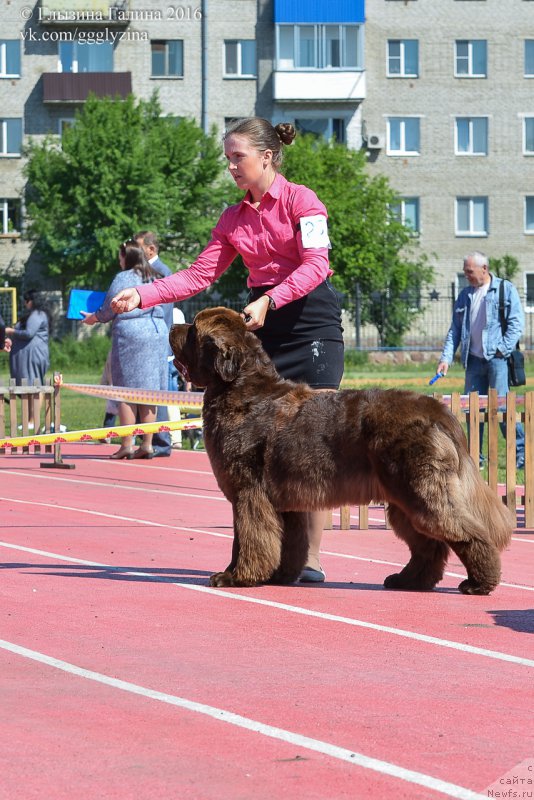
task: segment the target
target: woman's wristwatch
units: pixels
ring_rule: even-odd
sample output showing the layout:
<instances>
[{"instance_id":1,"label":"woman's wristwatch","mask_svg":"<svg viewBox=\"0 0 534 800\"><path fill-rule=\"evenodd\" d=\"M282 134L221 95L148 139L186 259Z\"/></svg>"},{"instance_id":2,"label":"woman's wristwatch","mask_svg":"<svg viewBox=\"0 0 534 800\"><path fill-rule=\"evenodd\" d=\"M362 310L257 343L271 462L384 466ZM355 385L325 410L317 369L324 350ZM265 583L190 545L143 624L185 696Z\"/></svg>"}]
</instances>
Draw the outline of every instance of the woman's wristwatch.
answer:
<instances>
[{"instance_id":1,"label":"woman's wristwatch","mask_svg":"<svg viewBox=\"0 0 534 800\"><path fill-rule=\"evenodd\" d=\"M270 310L275 310L276 308L276 304L272 297L270 296L268 296L269 303L268 308Z\"/></svg>"}]
</instances>

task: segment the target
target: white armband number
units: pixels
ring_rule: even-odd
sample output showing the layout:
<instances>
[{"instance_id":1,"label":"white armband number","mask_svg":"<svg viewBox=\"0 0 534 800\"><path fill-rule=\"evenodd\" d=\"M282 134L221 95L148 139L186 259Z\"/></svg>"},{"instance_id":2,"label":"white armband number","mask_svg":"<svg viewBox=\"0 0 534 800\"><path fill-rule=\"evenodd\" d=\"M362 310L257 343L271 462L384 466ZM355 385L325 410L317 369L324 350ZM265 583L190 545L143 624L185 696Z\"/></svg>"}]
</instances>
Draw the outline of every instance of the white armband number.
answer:
<instances>
[{"instance_id":1,"label":"white armband number","mask_svg":"<svg viewBox=\"0 0 534 800\"><path fill-rule=\"evenodd\" d=\"M302 239L302 244L304 248L319 248L330 247L330 242L328 234L327 221L325 215L313 215L300 218L300 224Z\"/></svg>"}]
</instances>

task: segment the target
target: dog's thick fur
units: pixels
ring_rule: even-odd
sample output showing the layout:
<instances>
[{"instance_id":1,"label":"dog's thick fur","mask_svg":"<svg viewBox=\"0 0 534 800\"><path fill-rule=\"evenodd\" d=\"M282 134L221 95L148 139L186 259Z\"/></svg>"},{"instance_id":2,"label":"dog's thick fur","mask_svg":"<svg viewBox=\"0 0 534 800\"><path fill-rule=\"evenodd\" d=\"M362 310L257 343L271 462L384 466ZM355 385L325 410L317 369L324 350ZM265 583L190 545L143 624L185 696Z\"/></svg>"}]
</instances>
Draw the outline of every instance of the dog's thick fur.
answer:
<instances>
[{"instance_id":1,"label":"dog's thick fur","mask_svg":"<svg viewBox=\"0 0 534 800\"><path fill-rule=\"evenodd\" d=\"M196 386L205 387L203 419L205 444L217 482L234 509L234 540L232 560L226 570L211 576L213 586L251 586L266 582L286 583L296 581L307 559L306 511L386 500L388 517L394 532L407 543L412 557L402 571L385 578L386 589L431 590L442 578L450 548L466 567L467 577L458 588L465 594L489 594L500 581L500 551L508 545L512 531L511 514L483 481L467 449L466 438L458 421L437 399L411 392L392 390L321 392L281 378L255 335L247 330L240 314L221 307L200 311L192 325L174 325L169 338L177 362Z\"/></svg>"}]
</instances>

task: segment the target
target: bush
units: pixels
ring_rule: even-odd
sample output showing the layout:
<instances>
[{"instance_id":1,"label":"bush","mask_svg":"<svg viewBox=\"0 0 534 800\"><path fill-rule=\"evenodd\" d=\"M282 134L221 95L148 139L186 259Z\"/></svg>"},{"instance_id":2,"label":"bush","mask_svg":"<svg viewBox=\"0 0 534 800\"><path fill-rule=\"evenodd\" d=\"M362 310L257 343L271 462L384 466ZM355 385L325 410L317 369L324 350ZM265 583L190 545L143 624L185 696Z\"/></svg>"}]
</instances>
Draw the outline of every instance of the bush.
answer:
<instances>
[{"instance_id":1,"label":"bush","mask_svg":"<svg viewBox=\"0 0 534 800\"><path fill-rule=\"evenodd\" d=\"M60 340L51 340L49 344L51 371L63 371L68 368L72 371L80 371L86 368L102 370L111 346L111 339L106 336L95 335L81 341L70 335Z\"/></svg>"},{"instance_id":2,"label":"bush","mask_svg":"<svg viewBox=\"0 0 534 800\"><path fill-rule=\"evenodd\" d=\"M369 362L369 354L367 351L353 350L346 350L344 355L344 359L345 367L349 368L360 367L367 365Z\"/></svg>"}]
</instances>

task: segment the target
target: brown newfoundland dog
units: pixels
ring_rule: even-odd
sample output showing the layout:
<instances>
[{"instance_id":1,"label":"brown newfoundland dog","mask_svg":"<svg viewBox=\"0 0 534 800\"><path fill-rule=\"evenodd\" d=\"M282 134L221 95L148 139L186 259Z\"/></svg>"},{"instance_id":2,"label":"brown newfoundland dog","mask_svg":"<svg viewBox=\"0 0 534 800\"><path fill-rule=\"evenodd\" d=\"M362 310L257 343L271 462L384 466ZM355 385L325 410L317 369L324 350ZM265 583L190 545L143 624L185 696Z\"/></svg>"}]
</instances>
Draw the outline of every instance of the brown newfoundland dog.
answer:
<instances>
[{"instance_id":1,"label":"brown newfoundland dog","mask_svg":"<svg viewBox=\"0 0 534 800\"><path fill-rule=\"evenodd\" d=\"M385 500L391 527L412 551L410 561L399 573L386 577L385 588L405 590L431 590L442 578L450 547L468 571L459 588L464 594L489 594L500 581L500 552L508 545L512 531L511 516L501 501L485 484L467 450L466 438L458 421L439 400L415 393L395 390L346 390L335 393L315 392L305 385L282 379L254 334L246 330L242 315L223 307L200 311L192 325L176 325L171 329L170 340L178 367L199 387L205 387L203 414L205 444L217 482L234 509L234 541L231 564L223 571L210 576L212 586L251 586L267 582L286 583L296 581L307 559L306 511Z\"/></svg>"}]
</instances>

